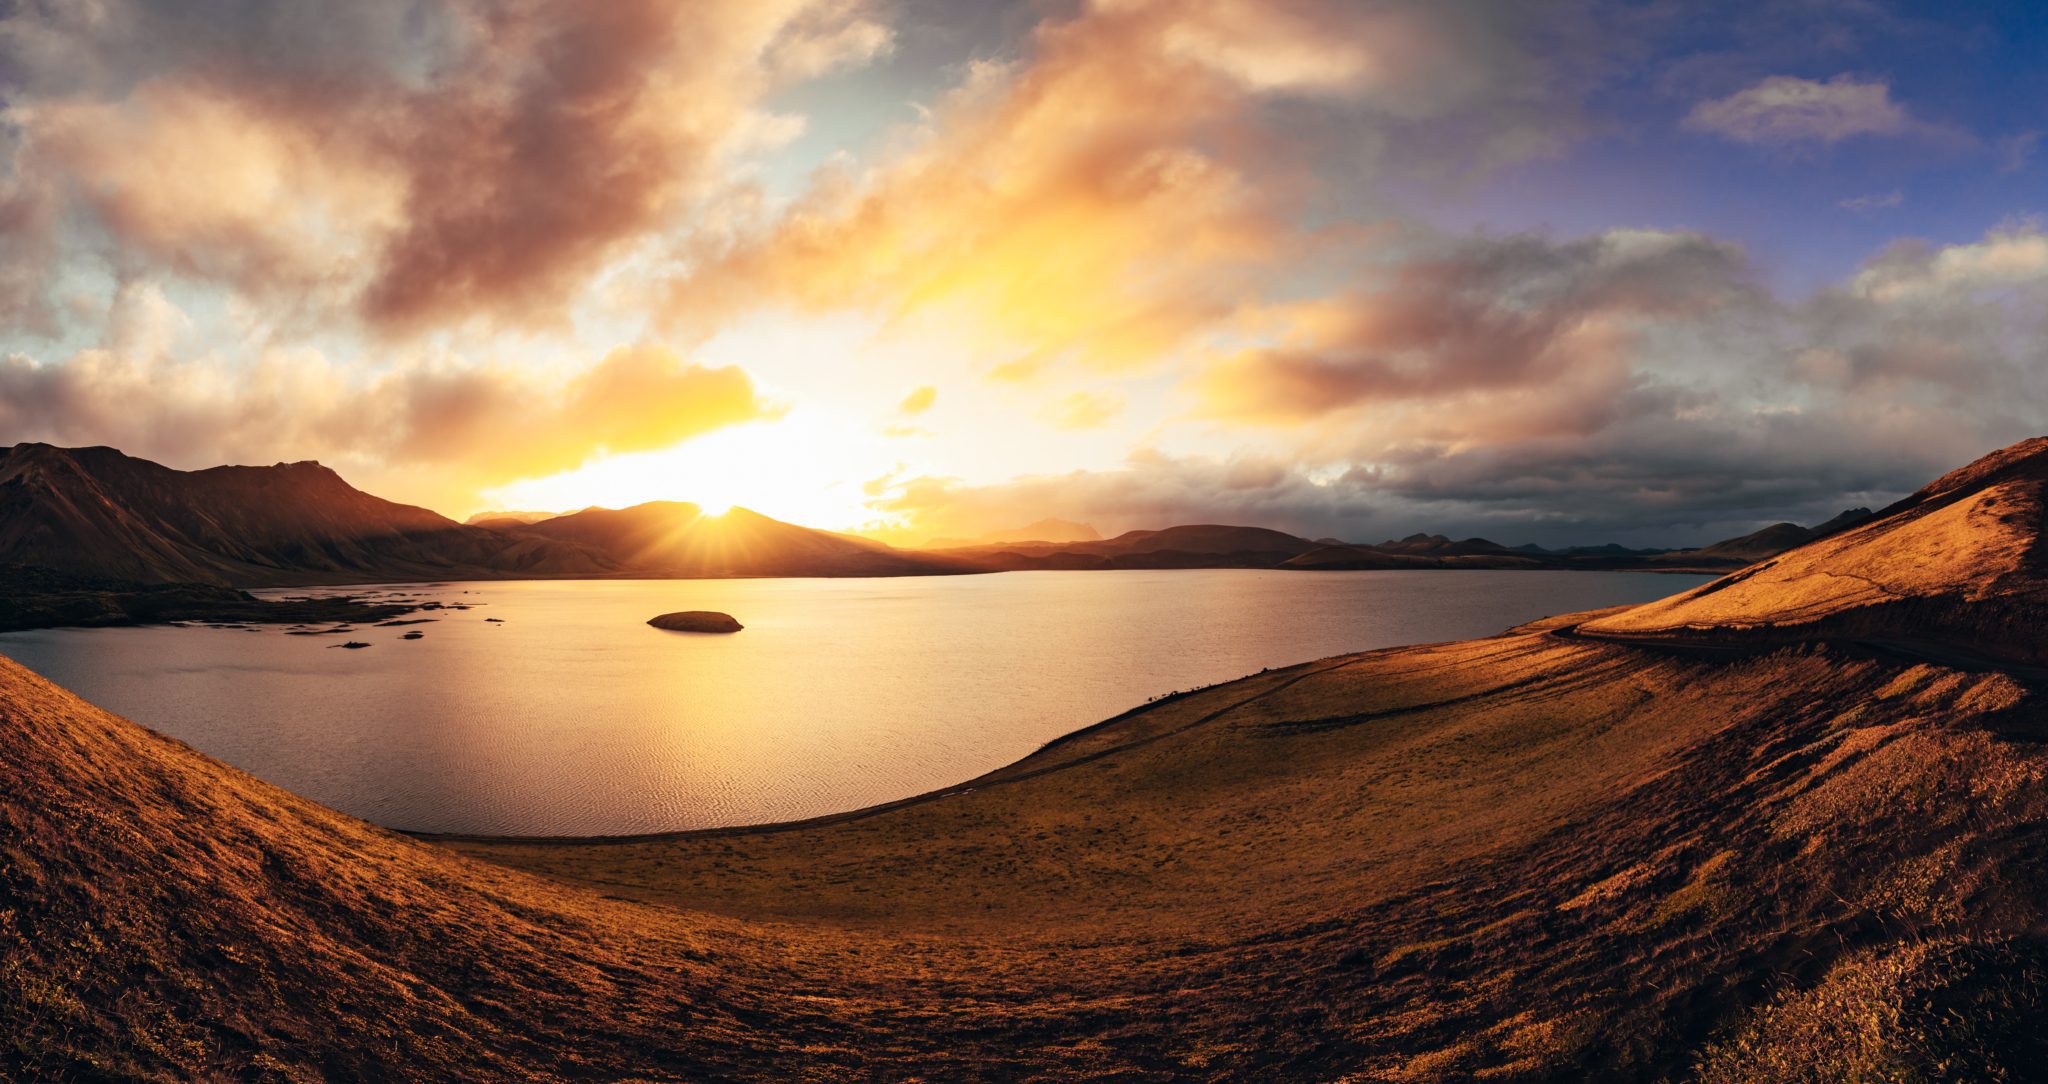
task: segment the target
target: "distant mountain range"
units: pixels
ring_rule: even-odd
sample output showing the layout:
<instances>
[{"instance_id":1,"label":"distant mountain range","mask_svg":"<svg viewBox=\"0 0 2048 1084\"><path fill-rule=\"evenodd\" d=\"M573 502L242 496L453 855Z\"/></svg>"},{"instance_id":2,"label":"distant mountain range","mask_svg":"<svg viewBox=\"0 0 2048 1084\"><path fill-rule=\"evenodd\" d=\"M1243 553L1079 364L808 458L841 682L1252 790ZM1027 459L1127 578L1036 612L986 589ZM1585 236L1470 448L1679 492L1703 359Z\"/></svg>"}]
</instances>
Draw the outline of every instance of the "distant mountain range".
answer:
<instances>
[{"instance_id":1,"label":"distant mountain range","mask_svg":"<svg viewBox=\"0 0 2048 1084\"><path fill-rule=\"evenodd\" d=\"M1035 542L1006 545L984 545L927 551L993 570L1236 567L1322 571L1428 569L1432 568L1634 570L1721 572L1733 570L1869 518L1869 509L1854 509L1812 528L1781 522L1751 534L1695 549L1669 550L1629 549L1614 545L1553 550L1529 544L1512 548L1481 538L1454 540L1442 535L1420 533L1372 545L1347 543L1330 539L1310 540L1270 529L1217 525L1188 525L1156 531L1133 531L1108 540L1068 543Z\"/></svg>"},{"instance_id":2,"label":"distant mountain range","mask_svg":"<svg viewBox=\"0 0 2048 1084\"><path fill-rule=\"evenodd\" d=\"M1276 568L1308 570L1443 568L1562 568L1726 571L1867 519L1861 508L1812 529L1786 523L1695 550L1645 551L1612 546L1557 550L1423 534L1370 546L1309 539L1262 527L1204 524L1135 531L1102 540L1086 525L1050 519L961 546L904 551L870 539L798 526L738 508L714 517L688 502L652 502L625 509L591 508L563 515L535 512L491 512L461 524L427 509L390 502L355 489L332 470L313 462L179 471L105 447L66 449L39 443L0 449L0 563L143 584L188 583L249 587L456 579L594 577L895 576L1047 569Z\"/></svg>"},{"instance_id":3,"label":"distant mountain range","mask_svg":"<svg viewBox=\"0 0 2048 1084\"><path fill-rule=\"evenodd\" d=\"M1046 518L1020 528L991 532L969 539L935 538L918 546L923 549L946 549L1035 542L1044 543L1089 542L1100 540L1101 536L1095 528L1088 524L1054 518Z\"/></svg>"}]
</instances>

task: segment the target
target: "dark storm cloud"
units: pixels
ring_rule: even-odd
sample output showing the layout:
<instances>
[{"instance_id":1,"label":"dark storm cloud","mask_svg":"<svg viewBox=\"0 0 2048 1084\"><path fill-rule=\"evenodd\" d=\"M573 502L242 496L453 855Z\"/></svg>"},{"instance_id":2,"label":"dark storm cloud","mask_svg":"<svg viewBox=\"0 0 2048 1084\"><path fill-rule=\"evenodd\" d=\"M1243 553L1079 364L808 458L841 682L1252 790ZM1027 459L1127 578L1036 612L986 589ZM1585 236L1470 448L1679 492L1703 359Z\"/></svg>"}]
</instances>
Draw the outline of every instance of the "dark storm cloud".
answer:
<instances>
[{"instance_id":1,"label":"dark storm cloud","mask_svg":"<svg viewBox=\"0 0 2048 1084\"><path fill-rule=\"evenodd\" d=\"M1741 250L1698 235L1617 231L1562 243L1534 236L1468 239L1400 263L1385 284L1295 306L1282 315L1293 325L1281 345L1244 352L1213 368L1202 380L1205 405L1215 417L1295 421L1346 409L1355 405L1551 383L1590 369L1612 370L1641 348L1638 330L1649 322L1692 319L1736 305L1765 306L1768 298L1753 282Z\"/></svg>"}]
</instances>

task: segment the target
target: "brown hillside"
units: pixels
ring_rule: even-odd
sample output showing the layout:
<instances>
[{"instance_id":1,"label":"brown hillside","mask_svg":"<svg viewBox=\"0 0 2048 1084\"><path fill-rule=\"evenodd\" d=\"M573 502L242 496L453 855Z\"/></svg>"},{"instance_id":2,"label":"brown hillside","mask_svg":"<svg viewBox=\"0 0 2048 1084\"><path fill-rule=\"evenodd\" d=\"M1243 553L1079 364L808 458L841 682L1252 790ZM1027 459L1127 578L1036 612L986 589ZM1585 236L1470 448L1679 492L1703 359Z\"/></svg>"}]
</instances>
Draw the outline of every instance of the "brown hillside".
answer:
<instances>
[{"instance_id":1,"label":"brown hillside","mask_svg":"<svg viewBox=\"0 0 2048 1084\"><path fill-rule=\"evenodd\" d=\"M1691 642L1786 641L1819 636L1889 643L1902 642L2029 663L2048 661L2048 553L2041 544L2048 503L2048 437L2013 446L1945 476L1859 525L1834 533L1687 593L1585 624L1582 633L1609 637Z\"/></svg>"},{"instance_id":2,"label":"brown hillside","mask_svg":"<svg viewBox=\"0 0 2048 1084\"><path fill-rule=\"evenodd\" d=\"M925 798L811 823L614 841L404 840L286 794L95 709L8 664L0 672L0 811L0 1020L0 1076L549 1079L913 1079L1798 1080L2025 1079L2048 1053L2036 1022L2048 1001L2048 721L2031 669L2005 671L1974 653L1859 640L1602 642L1576 630L1638 621L1631 611L1543 621L1490 639L1371 652L1270 672L1155 704L1057 742L1014 766ZM2028 574L2004 519L1970 514L1932 536L1987 562L1970 598L2001 607ZM1932 519L2028 474L2015 464L1915 498L1886 514Z\"/></svg>"}]
</instances>

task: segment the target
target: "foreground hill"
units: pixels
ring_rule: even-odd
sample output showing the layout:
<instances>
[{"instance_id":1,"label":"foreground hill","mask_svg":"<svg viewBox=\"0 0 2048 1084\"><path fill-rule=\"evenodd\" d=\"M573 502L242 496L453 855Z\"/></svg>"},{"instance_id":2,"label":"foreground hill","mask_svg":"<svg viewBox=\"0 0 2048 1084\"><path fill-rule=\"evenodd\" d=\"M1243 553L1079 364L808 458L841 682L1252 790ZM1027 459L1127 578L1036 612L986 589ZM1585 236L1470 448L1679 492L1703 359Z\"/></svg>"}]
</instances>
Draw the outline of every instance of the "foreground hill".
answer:
<instances>
[{"instance_id":1,"label":"foreground hill","mask_svg":"<svg viewBox=\"0 0 2048 1084\"><path fill-rule=\"evenodd\" d=\"M601 575L617 569L599 554L547 540L461 525L426 509L390 502L353 488L331 470L313 462L178 471L104 447L65 449L42 444L22 444L0 450L0 562L145 583L182 582L237 586L291 585L514 575Z\"/></svg>"},{"instance_id":2,"label":"foreground hill","mask_svg":"<svg viewBox=\"0 0 2048 1084\"><path fill-rule=\"evenodd\" d=\"M1680 603L1541 621L1490 639L1376 651L1278 670L1156 703L1059 741L1012 767L923 798L809 823L608 841L406 840L263 784L0 664L0 888L0 1078L872 1079L1843 1080L2027 1079L2048 1050L2048 745L2036 671L1982 652L1971 605L2028 606L2039 586L2040 514L2024 500L2048 453L2046 444L2020 447L1950 477L1831 547L1827 538ZM1892 560L1933 570L1885 589L1938 617L1913 644L1846 638L1792 615L1855 613L1857 594L1816 596L1806 579L1890 574ZM1651 640L1658 629L1713 627L1692 605L1725 595L1744 600L1726 638ZM1784 640L1739 635L1759 619L1784 630Z\"/></svg>"},{"instance_id":3,"label":"foreground hill","mask_svg":"<svg viewBox=\"0 0 2048 1084\"><path fill-rule=\"evenodd\" d=\"M2010 447L1955 471L1860 523L1692 591L1584 625L1583 634L1642 641L1736 647L1825 637L1987 657L2025 664L2048 662L2048 550L2041 541L2048 520L2048 437Z\"/></svg>"}]
</instances>

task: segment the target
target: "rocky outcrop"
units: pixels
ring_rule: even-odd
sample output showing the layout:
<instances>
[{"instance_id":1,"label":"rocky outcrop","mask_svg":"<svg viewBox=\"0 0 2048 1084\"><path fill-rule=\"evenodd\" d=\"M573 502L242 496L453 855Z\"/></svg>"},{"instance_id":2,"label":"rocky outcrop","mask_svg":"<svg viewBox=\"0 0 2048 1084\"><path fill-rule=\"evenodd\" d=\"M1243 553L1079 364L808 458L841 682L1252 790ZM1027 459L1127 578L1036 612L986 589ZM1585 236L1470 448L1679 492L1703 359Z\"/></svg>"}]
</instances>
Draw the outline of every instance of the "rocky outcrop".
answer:
<instances>
[{"instance_id":1,"label":"rocky outcrop","mask_svg":"<svg viewBox=\"0 0 2048 1084\"><path fill-rule=\"evenodd\" d=\"M729 614L712 611L682 611L660 615L649 620L647 624L656 628L672 631L707 633L736 633L745 627Z\"/></svg>"}]
</instances>

